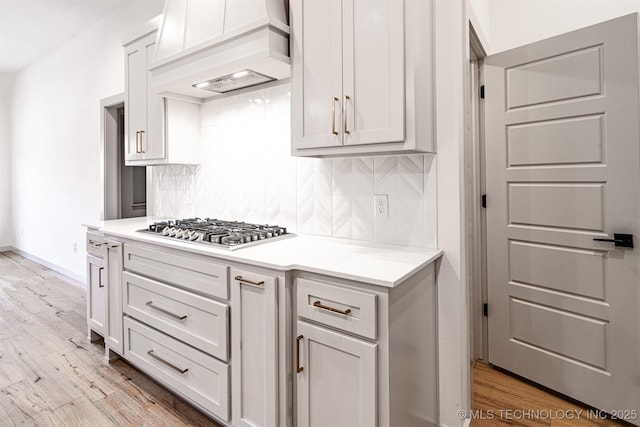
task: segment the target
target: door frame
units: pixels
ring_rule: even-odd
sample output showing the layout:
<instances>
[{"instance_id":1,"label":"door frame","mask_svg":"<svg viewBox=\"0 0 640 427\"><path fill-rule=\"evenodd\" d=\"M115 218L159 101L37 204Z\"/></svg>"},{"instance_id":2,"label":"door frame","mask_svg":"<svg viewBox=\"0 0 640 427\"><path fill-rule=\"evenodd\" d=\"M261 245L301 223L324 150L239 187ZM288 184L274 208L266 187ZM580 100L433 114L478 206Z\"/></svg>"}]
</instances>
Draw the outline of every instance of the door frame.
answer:
<instances>
[{"instance_id":1,"label":"door frame","mask_svg":"<svg viewBox=\"0 0 640 427\"><path fill-rule=\"evenodd\" d=\"M467 110L465 116L464 179L466 189L465 194L465 232L468 255L466 261L467 283L469 283L469 345L472 362L477 359L486 360L488 344L487 334L488 326L487 318L483 314L483 306L487 301L486 264L486 213L481 204L481 197L486 191L485 183L484 106L480 98L480 87L484 84L483 75L483 60L487 54L482 42L482 36L475 30L473 22L469 20L469 43L468 86Z\"/></svg>"},{"instance_id":2,"label":"door frame","mask_svg":"<svg viewBox=\"0 0 640 427\"><path fill-rule=\"evenodd\" d=\"M100 198L101 202L100 220L116 219L121 217L120 194L120 169L119 152L123 143L120 138L118 110L125 108L125 92L120 93L100 100L101 123L100 128L101 135L100 142Z\"/></svg>"}]
</instances>

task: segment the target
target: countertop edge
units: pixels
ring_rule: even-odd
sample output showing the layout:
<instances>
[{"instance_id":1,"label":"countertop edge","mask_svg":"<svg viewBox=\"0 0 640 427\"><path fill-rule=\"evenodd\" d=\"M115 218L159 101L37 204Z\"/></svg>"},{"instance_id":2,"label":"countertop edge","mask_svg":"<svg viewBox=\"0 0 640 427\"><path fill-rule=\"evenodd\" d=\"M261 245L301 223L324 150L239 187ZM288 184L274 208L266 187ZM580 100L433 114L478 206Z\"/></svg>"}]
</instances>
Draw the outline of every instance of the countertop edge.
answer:
<instances>
[{"instance_id":1,"label":"countertop edge","mask_svg":"<svg viewBox=\"0 0 640 427\"><path fill-rule=\"evenodd\" d=\"M171 241L161 238L147 235L141 236L133 235L130 231L106 230L103 224L99 225L83 222L82 226L88 229L97 229L106 235L142 243L155 244L165 248L183 250L193 254L212 257L226 260L284 272L301 271L355 281L388 288L393 288L399 285L414 274L437 260L443 255L443 251L439 249L423 248L415 248L430 252L427 259L409 268L400 276L391 280L382 279L374 276L366 276L331 270L321 266L317 266L294 262L290 263L275 263L261 260L257 257L250 259L234 254L234 251L212 248L203 248L193 247L187 242Z\"/></svg>"}]
</instances>

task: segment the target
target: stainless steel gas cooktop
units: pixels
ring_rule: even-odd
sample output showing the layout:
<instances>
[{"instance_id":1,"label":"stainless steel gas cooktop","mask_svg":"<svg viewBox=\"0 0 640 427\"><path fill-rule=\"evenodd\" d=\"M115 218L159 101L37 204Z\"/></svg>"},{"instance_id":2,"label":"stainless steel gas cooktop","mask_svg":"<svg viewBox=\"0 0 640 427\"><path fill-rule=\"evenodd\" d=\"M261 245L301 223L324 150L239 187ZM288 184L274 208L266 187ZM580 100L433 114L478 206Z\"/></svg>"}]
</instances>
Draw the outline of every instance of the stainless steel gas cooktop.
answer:
<instances>
[{"instance_id":1,"label":"stainless steel gas cooktop","mask_svg":"<svg viewBox=\"0 0 640 427\"><path fill-rule=\"evenodd\" d=\"M138 232L149 234L160 237L197 243L233 250L238 248L250 246L267 241L295 236L295 234L288 233L285 227L255 224L235 221L229 221L207 218L203 219L197 218L189 218L155 222L146 229L138 230Z\"/></svg>"}]
</instances>

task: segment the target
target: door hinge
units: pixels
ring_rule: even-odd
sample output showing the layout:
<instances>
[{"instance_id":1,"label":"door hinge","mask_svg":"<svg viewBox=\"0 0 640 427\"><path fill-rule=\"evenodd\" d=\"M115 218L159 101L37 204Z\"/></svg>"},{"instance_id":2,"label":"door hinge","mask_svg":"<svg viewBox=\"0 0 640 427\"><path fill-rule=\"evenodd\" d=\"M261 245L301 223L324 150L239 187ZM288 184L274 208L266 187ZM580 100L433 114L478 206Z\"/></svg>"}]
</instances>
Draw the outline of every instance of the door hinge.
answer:
<instances>
[{"instance_id":1,"label":"door hinge","mask_svg":"<svg viewBox=\"0 0 640 427\"><path fill-rule=\"evenodd\" d=\"M487 199L486 195L482 195L481 198L481 204L482 208L486 208L486 203Z\"/></svg>"},{"instance_id":2,"label":"door hinge","mask_svg":"<svg viewBox=\"0 0 640 427\"><path fill-rule=\"evenodd\" d=\"M480 97L481 99L485 99L485 87L486 86L482 85L480 87Z\"/></svg>"},{"instance_id":3,"label":"door hinge","mask_svg":"<svg viewBox=\"0 0 640 427\"><path fill-rule=\"evenodd\" d=\"M486 317L488 317L488 305L489 304L485 303L483 305L483 315Z\"/></svg>"}]
</instances>

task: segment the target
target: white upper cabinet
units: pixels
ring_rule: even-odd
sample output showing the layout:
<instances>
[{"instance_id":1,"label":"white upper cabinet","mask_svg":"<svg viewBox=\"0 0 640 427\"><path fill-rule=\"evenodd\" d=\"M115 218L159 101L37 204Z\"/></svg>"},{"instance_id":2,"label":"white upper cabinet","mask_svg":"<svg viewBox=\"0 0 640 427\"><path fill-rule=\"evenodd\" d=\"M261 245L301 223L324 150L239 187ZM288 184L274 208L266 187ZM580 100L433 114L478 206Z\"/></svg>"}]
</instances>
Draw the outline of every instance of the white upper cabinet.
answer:
<instances>
[{"instance_id":1,"label":"white upper cabinet","mask_svg":"<svg viewBox=\"0 0 640 427\"><path fill-rule=\"evenodd\" d=\"M431 2L411 0L291 0L292 30L292 154L299 156L331 156L404 152L433 152L433 105L431 85Z\"/></svg>"},{"instance_id":2,"label":"white upper cabinet","mask_svg":"<svg viewBox=\"0 0 640 427\"><path fill-rule=\"evenodd\" d=\"M140 40L125 47L125 65L127 94L126 99L126 142L125 161L161 159L165 158L165 146L162 133L163 117L163 98L155 95L148 90L149 74L148 65L153 56L156 38L156 32Z\"/></svg>"},{"instance_id":3,"label":"white upper cabinet","mask_svg":"<svg viewBox=\"0 0 640 427\"><path fill-rule=\"evenodd\" d=\"M153 59L156 45L156 30L125 45L125 75L126 87L124 156L127 165L146 165L176 163L181 164L198 164L200 155L199 102L188 102L159 96L150 88L151 74L149 70L150 64Z\"/></svg>"}]
</instances>

